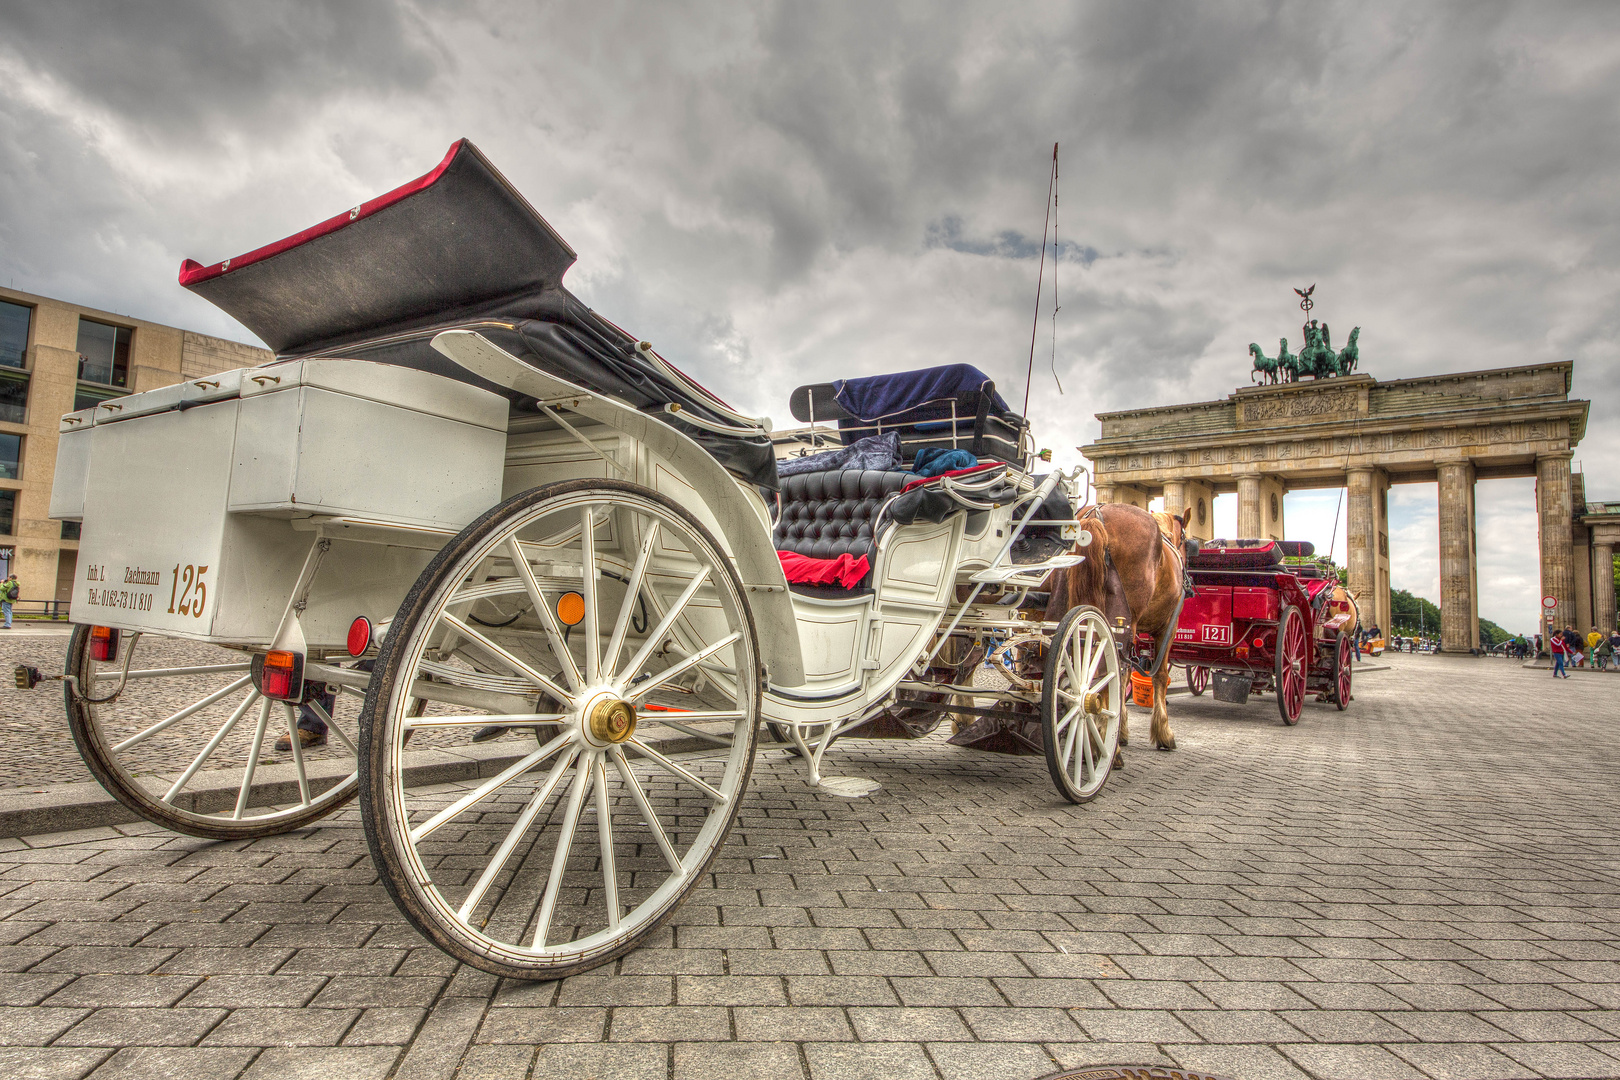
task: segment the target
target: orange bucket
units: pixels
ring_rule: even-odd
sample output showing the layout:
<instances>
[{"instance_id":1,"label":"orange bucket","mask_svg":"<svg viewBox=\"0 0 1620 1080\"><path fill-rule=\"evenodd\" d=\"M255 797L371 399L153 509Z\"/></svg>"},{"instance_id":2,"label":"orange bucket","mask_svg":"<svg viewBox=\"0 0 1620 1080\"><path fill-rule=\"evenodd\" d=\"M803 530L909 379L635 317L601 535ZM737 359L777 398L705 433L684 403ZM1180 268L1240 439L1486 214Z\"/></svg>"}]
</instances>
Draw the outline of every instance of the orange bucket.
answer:
<instances>
[{"instance_id":1,"label":"orange bucket","mask_svg":"<svg viewBox=\"0 0 1620 1080\"><path fill-rule=\"evenodd\" d=\"M1146 708L1152 708L1154 703L1154 693L1153 678L1133 670L1131 674L1132 700L1136 706Z\"/></svg>"}]
</instances>

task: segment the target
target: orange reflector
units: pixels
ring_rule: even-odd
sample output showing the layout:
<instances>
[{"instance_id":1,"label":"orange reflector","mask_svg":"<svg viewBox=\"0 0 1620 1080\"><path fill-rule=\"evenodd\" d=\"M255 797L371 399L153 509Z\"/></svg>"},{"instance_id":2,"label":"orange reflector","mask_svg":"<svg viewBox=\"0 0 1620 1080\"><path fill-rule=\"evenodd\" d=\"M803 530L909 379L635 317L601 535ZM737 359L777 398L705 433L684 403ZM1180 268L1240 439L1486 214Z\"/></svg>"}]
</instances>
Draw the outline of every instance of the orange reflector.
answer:
<instances>
[{"instance_id":1,"label":"orange reflector","mask_svg":"<svg viewBox=\"0 0 1620 1080\"><path fill-rule=\"evenodd\" d=\"M346 646L348 652L351 656L358 657L365 653L370 646L372 634L372 626L369 620L363 616L359 616L354 619L348 631Z\"/></svg>"},{"instance_id":2,"label":"orange reflector","mask_svg":"<svg viewBox=\"0 0 1620 1080\"><path fill-rule=\"evenodd\" d=\"M102 626L93 626L90 631L90 652L93 660L105 662L117 660L119 632L113 628Z\"/></svg>"},{"instance_id":3,"label":"orange reflector","mask_svg":"<svg viewBox=\"0 0 1620 1080\"><path fill-rule=\"evenodd\" d=\"M303 657L297 652L274 650L263 655L259 670L260 691L267 697L280 700L289 700L301 697L303 686Z\"/></svg>"},{"instance_id":4,"label":"orange reflector","mask_svg":"<svg viewBox=\"0 0 1620 1080\"><path fill-rule=\"evenodd\" d=\"M583 596L578 592L569 591L559 597L556 606L556 610L559 620L565 625L570 627L579 624L585 616L585 602Z\"/></svg>"}]
</instances>

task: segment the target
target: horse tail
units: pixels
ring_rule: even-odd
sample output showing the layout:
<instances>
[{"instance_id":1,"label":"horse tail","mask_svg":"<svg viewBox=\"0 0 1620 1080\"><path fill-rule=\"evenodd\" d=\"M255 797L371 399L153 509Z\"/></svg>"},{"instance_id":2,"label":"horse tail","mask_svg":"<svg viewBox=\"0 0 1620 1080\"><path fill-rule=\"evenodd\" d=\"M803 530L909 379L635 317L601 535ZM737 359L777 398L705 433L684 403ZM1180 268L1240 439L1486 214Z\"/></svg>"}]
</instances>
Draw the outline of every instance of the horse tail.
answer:
<instances>
[{"instance_id":1,"label":"horse tail","mask_svg":"<svg viewBox=\"0 0 1620 1080\"><path fill-rule=\"evenodd\" d=\"M1068 602L1069 607L1088 605L1103 609L1106 596L1105 576L1109 537L1099 504L1095 504L1078 514L1076 519L1084 521L1082 527L1092 538L1090 543L1080 551L1086 557L1077 565L1067 570Z\"/></svg>"}]
</instances>

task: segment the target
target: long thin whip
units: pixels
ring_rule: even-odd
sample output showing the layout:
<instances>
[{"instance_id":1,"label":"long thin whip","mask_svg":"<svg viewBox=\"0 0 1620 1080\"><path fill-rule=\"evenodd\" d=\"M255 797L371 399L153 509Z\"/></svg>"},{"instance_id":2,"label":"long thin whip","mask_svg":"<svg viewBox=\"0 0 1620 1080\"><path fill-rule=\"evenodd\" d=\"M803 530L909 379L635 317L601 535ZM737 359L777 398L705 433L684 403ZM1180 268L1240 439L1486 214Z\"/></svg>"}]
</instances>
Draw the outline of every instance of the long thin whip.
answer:
<instances>
[{"instance_id":1,"label":"long thin whip","mask_svg":"<svg viewBox=\"0 0 1620 1080\"><path fill-rule=\"evenodd\" d=\"M1341 489L1340 499L1336 501L1335 519L1332 532L1330 535L1330 546L1329 559L1332 559L1336 545L1337 525L1347 489Z\"/></svg>"},{"instance_id":2,"label":"long thin whip","mask_svg":"<svg viewBox=\"0 0 1620 1080\"><path fill-rule=\"evenodd\" d=\"M1038 281L1028 366L1026 374L1026 392L1022 411L1023 415L1028 416L1028 406L1031 389L1033 368L1033 357L1037 338L1040 313L1040 304L1044 279L1044 258L1046 247L1046 239L1050 229L1053 194L1057 177L1058 143L1054 142L1052 163L1043 229L1042 244L1038 276Z\"/></svg>"},{"instance_id":3,"label":"long thin whip","mask_svg":"<svg viewBox=\"0 0 1620 1080\"><path fill-rule=\"evenodd\" d=\"M1052 205L1052 246L1054 257L1054 293L1051 319L1052 323L1052 349L1050 363L1050 368L1061 396L1064 392L1055 365L1056 333L1056 321L1060 308L1060 290L1059 286L1060 256L1059 234L1060 226L1060 209L1059 205L1060 189L1056 189L1055 182L1059 177L1059 169L1056 143L1054 149Z\"/></svg>"}]
</instances>

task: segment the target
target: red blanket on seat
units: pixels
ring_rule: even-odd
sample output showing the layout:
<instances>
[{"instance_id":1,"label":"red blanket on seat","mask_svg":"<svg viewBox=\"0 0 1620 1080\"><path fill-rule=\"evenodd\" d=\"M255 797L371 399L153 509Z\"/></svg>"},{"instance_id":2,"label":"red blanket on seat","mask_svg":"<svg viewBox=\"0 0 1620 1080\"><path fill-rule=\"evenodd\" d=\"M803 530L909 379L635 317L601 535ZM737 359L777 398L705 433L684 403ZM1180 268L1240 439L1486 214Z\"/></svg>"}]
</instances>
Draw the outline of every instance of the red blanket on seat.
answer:
<instances>
[{"instance_id":1,"label":"red blanket on seat","mask_svg":"<svg viewBox=\"0 0 1620 1080\"><path fill-rule=\"evenodd\" d=\"M870 569L867 556L852 556L847 553L832 559L815 558L788 551L777 552L788 582L803 584L835 584L846 589L854 588L866 575Z\"/></svg>"}]
</instances>

